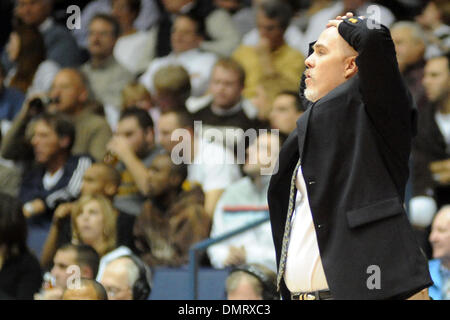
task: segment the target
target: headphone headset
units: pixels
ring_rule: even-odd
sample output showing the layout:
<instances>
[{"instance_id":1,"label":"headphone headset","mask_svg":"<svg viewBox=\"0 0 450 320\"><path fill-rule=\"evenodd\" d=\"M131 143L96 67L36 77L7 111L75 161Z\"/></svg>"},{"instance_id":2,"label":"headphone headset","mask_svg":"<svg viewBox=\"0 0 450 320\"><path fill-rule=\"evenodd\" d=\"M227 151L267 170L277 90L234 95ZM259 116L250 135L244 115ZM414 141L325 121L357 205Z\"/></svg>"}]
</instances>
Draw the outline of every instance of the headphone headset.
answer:
<instances>
[{"instance_id":1,"label":"headphone headset","mask_svg":"<svg viewBox=\"0 0 450 320\"><path fill-rule=\"evenodd\" d=\"M133 300L147 300L151 292L151 273L150 268L146 265L144 263L140 258L133 254L124 256L130 258L137 267L139 271L139 275L132 287L132 292Z\"/></svg>"},{"instance_id":2,"label":"headphone headset","mask_svg":"<svg viewBox=\"0 0 450 320\"><path fill-rule=\"evenodd\" d=\"M239 266L235 267L231 270L230 275L235 272L240 271L247 273L253 276L258 279L258 281L262 284L263 288L262 296L263 300L279 300L279 296L276 287L276 283L272 280L257 266L253 264L244 264Z\"/></svg>"}]
</instances>

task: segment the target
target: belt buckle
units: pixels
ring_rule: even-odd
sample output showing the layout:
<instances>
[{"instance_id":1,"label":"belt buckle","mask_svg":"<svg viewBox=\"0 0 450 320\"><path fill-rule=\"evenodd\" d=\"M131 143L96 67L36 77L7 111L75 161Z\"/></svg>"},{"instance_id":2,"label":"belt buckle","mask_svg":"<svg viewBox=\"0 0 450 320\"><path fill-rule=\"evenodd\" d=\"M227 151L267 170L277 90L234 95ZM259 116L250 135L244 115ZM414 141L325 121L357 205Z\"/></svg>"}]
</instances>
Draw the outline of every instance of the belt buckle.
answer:
<instances>
[{"instance_id":1,"label":"belt buckle","mask_svg":"<svg viewBox=\"0 0 450 320\"><path fill-rule=\"evenodd\" d=\"M315 295L313 295L309 293L300 293L298 299L299 300L316 300L316 299Z\"/></svg>"}]
</instances>

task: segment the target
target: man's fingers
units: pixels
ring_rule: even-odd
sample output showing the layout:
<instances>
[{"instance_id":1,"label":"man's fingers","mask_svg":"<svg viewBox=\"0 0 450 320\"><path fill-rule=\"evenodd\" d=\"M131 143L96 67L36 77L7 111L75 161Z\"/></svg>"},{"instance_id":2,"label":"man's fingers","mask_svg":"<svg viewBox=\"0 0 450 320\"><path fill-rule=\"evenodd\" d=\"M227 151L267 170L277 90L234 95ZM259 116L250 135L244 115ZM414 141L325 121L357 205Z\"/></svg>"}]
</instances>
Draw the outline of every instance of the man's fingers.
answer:
<instances>
[{"instance_id":1,"label":"man's fingers","mask_svg":"<svg viewBox=\"0 0 450 320\"><path fill-rule=\"evenodd\" d=\"M326 26L327 28L332 27L338 27L338 25L343 21L341 20L329 20L329 21Z\"/></svg>"}]
</instances>

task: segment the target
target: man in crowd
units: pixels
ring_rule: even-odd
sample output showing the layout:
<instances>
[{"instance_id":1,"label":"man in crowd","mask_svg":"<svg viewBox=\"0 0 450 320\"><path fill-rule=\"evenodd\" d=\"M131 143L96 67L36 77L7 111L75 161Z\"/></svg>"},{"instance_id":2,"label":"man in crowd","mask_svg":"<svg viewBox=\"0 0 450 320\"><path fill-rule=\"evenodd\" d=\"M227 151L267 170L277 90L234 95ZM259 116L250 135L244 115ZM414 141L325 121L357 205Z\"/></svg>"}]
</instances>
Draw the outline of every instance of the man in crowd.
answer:
<instances>
[{"instance_id":1,"label":"man in crowd","mask_svg":"<svg viewBox=\"0 0 450 320\"><path fill-rule=\"evenodd\" d=\"M97 272L100 258L97 253L92 247L85 245L79 245L67 244L60 247L57 251L53 259L53 266L50 272L44 278L48 277L40 292L35 295L34 300L60 300L65 289L67 288L68 284L74 284L80 277L90 279L95 279Z\"/></svg>"},{"instance_id":2,"label":"man in crowd","mask_svg":"<svg viewBox=\"0 0 450 320\"><path fill-rule=\"evenodd\" d=\"M114 204L115 208L127 214L135 216L139 215L143 203L149 191L149 177L148 168L156 155L162 153L163 149L155 145L153 122L149 114L144 110L137 108L128 108L121 115L115 135L108 144L107 148L116 159L120 161L115 168L121 173L121 183L119 187L118 192L114 199Z\"/></svg>"},{"instance_id":3,"label":"man in crowd","mask_svg":"<svg viewBox=\"0 0 450 320\"><path fill-rule=\"evenodd\" d=\"M111 261L107 264L104 271L100 282L104 287L108 295L108 300L147 300L151 290L149 279L150 272L147 266L137 257L126 256L122 256Z\"/></svg>"},{"instance_id":4,"label":"man in crowd","mask_svg":"<svg viewBox=\"0 0 450 320\"><path fill-rule=\"evenodd\" d=\"M25 129L32 118L46 109L50 112L60 112L70 117L75 126L75 132L76 136L72 150L73 155L82 154L88 154L98 161L103 159L106 152L106 145L111 136L111 130L104 117L94 113L93 109L88 100L88 85L83 75L76 69L61 69L54 79L49 95L51 99L51 103L39 109L30 102L36 102L35 97L31 97L26 102L20 113L16 117L1 146L2 156L9 159L18 160L26 160L30 155L29 149L30 147L25 134Z\"/></svg>"}]
</instances>

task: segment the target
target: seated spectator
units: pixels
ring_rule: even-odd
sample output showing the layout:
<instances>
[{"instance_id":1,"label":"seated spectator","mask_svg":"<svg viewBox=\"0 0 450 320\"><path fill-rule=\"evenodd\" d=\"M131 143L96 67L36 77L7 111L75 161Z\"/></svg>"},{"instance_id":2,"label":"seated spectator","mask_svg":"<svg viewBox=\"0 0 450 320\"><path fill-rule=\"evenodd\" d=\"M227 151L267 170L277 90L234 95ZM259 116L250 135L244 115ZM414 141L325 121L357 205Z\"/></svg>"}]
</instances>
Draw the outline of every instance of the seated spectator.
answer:
<instances>
[{"instance_id":1,"label":"seated spectator","mask_svg":"<svg viewBox=\"0 0 450 320\"><path fill-rule=\"evenodd\" d=\"M100 282L104 287L108 295L108 300L147 300L151 291L151 280L150 269L137 257L133 255L129 256L123 256L111 261L106 265L104 273Z\"/></svg>"},{"instance_id":2,"label":"seated spectator","mask_svg":"<svg viewBox=\"0 0 450 320\"><path fill-rule=\"evenodd\" d=\"M82 244L76 245L68 243L62 246L57 250L53 260L53 265L49 273L44 274L44 282L39 293L35 294L34 299L37 300L61 300L64 290L69 286L78 280L77 276L88 279L95 279L99 265L99 255L91 246Z\"/></svg>"},{"instance_id":3,"label":"seated spectator","mask_svg":"<svg viewBox=\"0 0 450 320\"><path fill-rule=\"evenodd\" d=\"M7 86L15 88L22 91L25 95L29 96L36 93L45 93L50 89L53 79L59 70L59 65L51 60L46 59L46 51L43 37L36 27L23 25L12 31L7 46L7 50L8 56L13 65L6 77L5 82Z\"/></svg>"},{"instance_id":4,"label":"seated spectator","mask_svg":"<svg viewBox=\"0 0 450 320\"><path fill-rule=\"evenodd\" d=\"M232 269L226 280L226 290L227 300L279 300L279 296L276 287L276 273L263 265L254 263L255 264L246 264L240 265Z\"/></svg>"},{"instance_id":5,"label":"seated spectator","mask_svg":"<svg viewBox=\"0 0 450 320\"><path fill-rule=\"evenodd\" d=\"M266 93L271 104L276 94L282 90L297 90L299 86L301 74L305 68L303 55L298 51L292 48L286 44L283 37L287 27L291 18L291 14L289 6L281 2L262 2L258 9L257 16L258 29L261 37L259 44L253 47L253 46L240 45L233 54L233 58L237 60L244 68L246 75L245 88L243 92L244 97L249 99L254 98L257 94L257 89L260 88ZM260 114L258 118L267 119L267 114ZM265 110L267 113L271 111Z\"/></svg>"},{"instance_id":6,"label":"seated spectator","mask_svg":"<svg viewBox=\"0 0 450 320\"><path fill-rule=\"evenodd\" d=\"M41 263L44 267L49 265L58 247L70 242L72 237L72 229L70 219L71 212L76 208L76 201L60 204L54 212L51 226L45 243L41 257ZM98 194L107 197L111 202L117 192L120 182L120 174L112 167L103 163L94 163L85 171L81 188L81 196L93 195ZM135 217L119 211L117 219L117 244L126 246L130 248L134 248L133 238L132 233Z\"/></svg>"},{"instance_id":7,"label":"seated spectator","mask_svg":"<svg viewBox=\"0 0 450 320\"><path fill-rule=\"evenodd\" d=\"M19 22L29 26L34 26L39 28L39 30L43 36L47 54L47 59L54 61L63 68L70 67L78 67L82 62L82 55L76 42L72 35L68 30L67 27L57 24L51 15L52 11L53 1L49 0L36 0L32 1L28 0L17 0L14 13Z\"/></svg>"},{"instance_id":8,"label":"seated spectator","mask_svg":"<svg viewBox=\"0 0 450 320\"><path fill-rule=\"evenodd\" d=\"M429 238L433 248L433 260L429 261L430 274L434 283L429 289L429 296L435 300L450 300L450 206L445 204L439 211L435 217L432 227L432 231Z\"/></svg>"},{"instance_id":9,"label":"seated spectator","mask_svg":"<svg viewBox=\"0 0 450 320\"><path fill-rule=\"evenodd\" d=\"M260 124L256 122L257 110L253 105L241 95L244 88L245 78L245 72L241 66L233 60L228 58L222 58L214 66L210 83L209 90L211 97L208 104L204 105L202 109L193 114L192 117L195 121L201 121L204 136L208 134L209 128L219 129L225 139L223 143L225 147L229 140L234 142L231 146L233 151L240 147L245 149L244 132L251 128L257 128ZM231 134L228 137L227 133Z\"/></svg>"},{"instance_id":10,"label":"seated spectator","mask_svg":"<svg viewBox=\"0 0 450 320\"><path fill-rule=\"evenodd\" d=\"M117 194L114 198L114 204L115 208L127 214L135 216L139 215L142 209L142 206L149 191L148 181L149 177L148 168L157 154L163 153L163 149L155 144L153 122L150 116L146 111L136 108L125 109L121 116L115 136L108 143L107 148L116 159L120 161L115 167L121 175L121 182Z\"/></svg>"},{"instance_id":11,"label":"seated spectator","mask_svg":"<svg viewBox=\"0 0 450 320\"><path fill-rule=\"evenodd\" d=\"M13 161L7 160L0 157L0 188L1 192L8 194L14 197L18 197L18 194L21 181L22 174L20 169L15 165ZM0 133L0 144L1 146L2 137L1 130Z\"/></svg>"},{"instance_id":12,"label":"seated spectator","mask_svg":"<svg viewBox=\"0 0 450 320\"><path fill-rule=\"evenodd\" d=\"M283 141L285 140L290 133L296 128L296 122L303 112L302 104L299 96L297 92L293 91L281 91L275 98L270 114L269 113L270 124L273 129L278 129Z\"/></svg>"},{"instance_id":13,"label":"seated spectator","mask_svg":"<svg viewBox=\"0 0 450 320\"><path fill-rule=\"evenodd\" d=\"M128 255L132 253L128 247L122 246L117 247L117 212L113 207L110 200L103 196L98 194L96 195L82 196L77 202L75 209L71 212L71 221L73 232L71 242L75 244L86 244L93 247L100 257L100 261L96 279L101 279L106 265L112 260L123 255Z\"/></svg>"},{"instance_id":14,"label":"seated spectator","mask_svg":"<svg viewBox=\"0 0 450 320\"><path fill-rule=\"evenodd\" d=\"M413 180L414 196L427 196L433 198L437 203L437 208L448 203L450 189L448 185L450 182L450 129L450 122L449 118L450 112L450 70L449 55L432 58L427 61L425 68L425 74L423 82L428 98L432 105L419 115L418 129L418 133L413 143L413 157L414 161ZM428 226L431 222L432 216L428 221Z\"/></svg>"},{"instance_id":15,"label":"seated spectator","mask_svg":"<svg viewBox=\"0 0 450 320\"><path fill-rule=\"evenodd\" d=\"M188 173L187 180L191 183L199 183L205 193L205 209L208 215L212 218L216 204L222 193L227 186L241 177L240 170L232 152L224 147L220 144L208 141L198 137L194 132L194 128L191 117L187 112L177 111L171 111L162 114L158 124L160 143L171 156L173 162L188 164ZM178 129L182 131L174 132ZM179 142L180 137L183 139Z\"/></svg>"},{"instance_id":16,"label":"seated spectator","mask_svg":"<svg viewBox=\"0 0 450 320\"><path fill-rule=\"evenodd\" d=\"M141 76L139 81L149 90L151 94L155 94L155 87L153 81L155 73L162 67L169 65L180 65L184 67L190 76L190 80L192 87L191 95L196 96L202 96L206 91L212 68L217 59L215 55L209 52L202 52L199 46L205 37L203 22L191 15L183 14L176 17L171 32L171 42L172 50L168 55L154 59L148 67L145 73Z\"/></svg>"},{"instance_id":17,"label":"seated spectator","mask_svg":"<svg viewBox=\"0 0 450 320\"><path fill-rule=\"evenodd\" d=\"M212 228L210 236L213 238L255 222L268 216L267 192L270 178L278 156L279 148L279 141L277 136L273 134L262 134L252 142L247 151L247 158L243 170L246 176L227 187L217 203L213 218ZM209 247L207 251L212 267L220 268L247 263L261 263L272 270L276 270L275 250L273 243L270 222L266 221L261 225Z\"/></svg>"},{"instance_id":18,"label":"seated spectator","mask_svg":"<svg viewBox=\"0 0 450 320\"><path fill-rule=\"evenodd\" d=\"M141 0L112 0L112 15L116 18L120 25L121 31L120 35L115 45L113 54L116 60L135 75L143 73L151 61L154 54L154 48L151 44L155 41L152 37L156 34L154 32L137 30L134 23L139 14L141 6Z\"/></svg>"},{"instance_id":19,"label":"seated spectator","mask_svg":"<svg viewBox=\"0 0 450 320\"><path fill-rule=\"evenodd\" d=\"M75 135L75 129L73 125L67 117L61 114L55 114L43 113L35 120L31 142L34 152L35 166L30 170L24 172L20 189L20 200L24 203L23 208L24 216L34 222L49 223L56 207L60 202L64 202L77 198L79 194L81 185L81 178L86 170L92 162L91 158L86 156L75 156L71 154L71 150L74 143Z\"/></svg>"},{"instance_id":20,"label":"seated spectator","mask_svg":"<svg viewBox=\"0 0 450 320\"><path fill-rule=\"evenodd\" d=\"M169 111L180 110L185 110L188 106L189 98L191 94L191 84L189 75L185 68L179 65L169 65L160 68L155 74L153 80L155 89L155 93L153 96L155 104L162 113Z\"/></svg>"},{"instance_id":21,"label":"seated spectator","mask_svg":"<svg viewBox=\"0 0 450 320\"><path fill-rule=\"evenodd\" d=\"M302 53L305 47L304 45L305 41L303 33L291 20L284 33L283 37L285 41L290 47L295 49ZM258 29L256 25L256 19L252 18L255 22L252 29L247 32L243 37L241 43L245 45L252 46L257 46L260 41L260 34ZM256 17L257 15L258 7L264 2L281 2L278 0L257 0L252 11L252 16ZM286 4L290 5L290 11L294 10L288 1L284 1Z\"/></svg>"},{"instance_id":22,"label":"seated spectator","mask_svg":"<svg viewBox=\"0 0 450 320\"><path fill-rule=\"evenodd\" d=\"M425 58L428 59L436 55L441 55L450 50L450 28L448 18L450 11L450 4L444 0L430 0L423 8L420 14L415 17L415 21L420 24L427 34L428 45L425 54Z\"/></svg>"},{"instance_id":23,"label":"seated spectator","mask_svg":"<svg viewBox=\"0 0 450 320\"><path fill-rule=\"evenodd\" d=\"M26 243L27 233L27 228L19 200L4 193L0 193L0 300L31 300L33 296L39 289L40 284L42 280L41 270L38 260L29 250Z\"/></svg>"},{"instance_id":24,"label":"seated spectator","mask_svg":"<svg viewBox=\"0 0 450 320\"><path fill-rule=\"evenodd\" d=\"M79 286L75 286L66 288L63 293L62 300L108 300L106 291L104 287L98 282L94 280L81 278L79 282Z\"/></svg>"},{"instance_id":25,"label":"seated spectator","mask_svg":"<svg viewBox=\"0 0 450 320\"><path fill-rule=\"evenodd\" d=\"M102 103L107 117L109 112L114 112L118 113L120 108L120 93L124 86L134 79L133 74L118 62L114 57L113 52L115 45L120 33L120 26L117 20L111 15L100 14L93 17L89 25L88 48L90 58L86 63L81 66L81 70L88 80L96 100Z\"/></svg>"},{"instance_id":26,"label":"seated spectator","mask_svg":"<svg viewBox=\"0 0 450 320\"><path fill-rule=\"evenodd\" d=\"M85 80L83 75L75 69L61 69L55 77L49 95L52 102L48 105L44 105L40 104L40 109L33 104L36 102L35 97L28 99L21 111L16 117L8 133L4 138L1 148L3 157L8 159L17 160L26 160L30 155L30 151L31 147L25 134L25 130L27 125L34 116L46 109L51 112L60 112L65 114L70 117L75 126L75 132L76 136L72 150L73 155L82 154L88 154L98 161L103 159L106 152L106 145L111 136L111 130L107 122L102 116L95 114L89 103L88 96L88 85Z\"/></svg>"},{"instance_id":27,"label":"seated spectator","mask_svg":"<svg viewBox=\"0 0 450 320\"><path fill-rule=\"evenodd\" d=\"M149 266L180 266L188 262L188 253L191 246L207 237L210 229L210 220L204 209L204 196L200 186L194 186L189 189L182 187L187 175L187 167L183 164L175 165L168 154L157 155L149 168L149 200L145 202L142 213L137 217L134 227L135 245L140 256Z\"/></svg>"},{"instance_id":28,"label":"seated spectator","mask_svg":"<svg viewBox=\"0 0 450 320\"><path fill-rule=\"evenodd\" d=\"M401 21L393 24L391 28L392 39L394 41L399 69L402 74L419 110L420 111L427 106L428 102L422 82L424 74L424 68L425 64L424 55L426 46L425 39L425 34L419 25L413 22Z\"/></svg>"},{"instance_id":29,"label":"seated spectator","mask_svg":"<svg viewBox=\"0 0 450 320\"><path fill-rule=\"evenodd\" d=\"M159 19L160 11L157 5L159 0L141 0L141 7L138 15L133 24L134 28L140 31L145 31L150 29ZM112 0L92 0L82 9L81 16L81 25L86 27L94 16L101 13L106 14L112 14ZM88 44L88 29L83 27L72 31L80 47L87 48ZM150 60L153 56L149 56Z\"/></svg>"},{"instance_id":30,"label":"seated spectator","mask_svg":"<svg viewBox=\"0 0 450 320\"><path fill-rule=\"evenodd\" d=\"M14 118L19 112L23 104L25 98L24 94L20 90L13 87L9 87L4 85L4 80L6 75L3 67L0 62L0 134L6 134Z\"/></svg>"},{"instance_id":31,"label":"seated spectator","mask_svg":"<svg viewBox=\"0 0 450 320\"><path fill-rule=\"evenodd\" d=\"M161 13L161 18L157 26L156 51L156 56L160 57L168 55L173 49L171 46L170 36L173 26L173 17L182 14L188 14L202 21L205 26L206 33L210 37L201 42L200 49L222 56L229 56L237 46L240 40L240 36L239 32L235 27L229 13L224 10L215 8L211 0L181 0L177 1L167 0L161 0L163 5L163 10Z\"/></svg>"}]
</instances>

